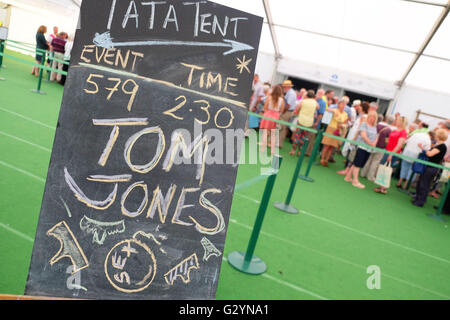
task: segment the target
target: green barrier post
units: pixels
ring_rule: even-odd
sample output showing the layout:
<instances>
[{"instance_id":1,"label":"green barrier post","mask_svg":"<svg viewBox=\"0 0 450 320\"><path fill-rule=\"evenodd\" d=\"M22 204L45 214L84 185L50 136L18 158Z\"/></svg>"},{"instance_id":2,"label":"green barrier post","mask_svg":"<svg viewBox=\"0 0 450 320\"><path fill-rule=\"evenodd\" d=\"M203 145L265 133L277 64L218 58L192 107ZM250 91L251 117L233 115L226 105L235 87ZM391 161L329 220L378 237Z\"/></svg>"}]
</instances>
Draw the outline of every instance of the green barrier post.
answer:
<instances>
[{"instance_id":1,"label":"green barrier post","mask_svg":"<svg viewBox=\"0 0 450 320\"><path fill-rule=\"evenodd\" d=\"M308 139L303 139L304 142L302 148L301 154L297 162L297 164L294 173L285 202L284 203L280 202L278 202L274 203L275 208L276 208L287 213L294 214L298 214L299 210L290 204L292 197L296 184L301 167L305 156L306 151L308 147L309 141Z\"/></svg>"},{"instance_id":2,"label":"green barrier post","mask_svg":"<svg viewBox=\"0 0 450 320\"><path fill-rule=\"evenodd\" d=\"M4 54L2 53L4 53L5 44L5 41L0 39L0 53ZM0 68L2 67L3 57L3 55L1 55L0 56Z\"/></svg>"},{"instance_id":3,"label":"green barrier post","mask_svg":"<svg viewBox=\"0 0 450 320\"><path fill-rule=\"evenodd\" d=\"M265 263L259 258L253 255L266 211L278 171L281 164L282 158L278 155L274 155L272 162L272 168L274 168L266 183L266 184L261 203L258 210L257 215L251 236L249 242L246 253L236 251L229 254L227 259L230 265L236 269L244 273L256 275L264 273L267 268Z\"/></svg>"},{"instance_id":4,"label":"green barrier post","mask_svg":"<svg viewBox=\"0 0 450 320\"><path fill-rule=\"evenodd\" d=\"M307 168L304 175L299 175L298 178L308 182L314 182L314 179L310 177L309 176L310 171L312 166L316 159L323 136L324 129L320 129L317 134L315 142L311 156L308 163Z\"/></svg>"},{"instance_id":5,"label":"green barrier post","mask_svg":"<svg viewBox=\"0 0 450 320\"><path fill-rule=\"evenodd\" d=\"M0 40L0 71L2 67L3 56L4 50L4 40ZM0 76L0 81L2 81L6 80L5 78L1 77Z\"/></svg>"},{"instance_id":6,"label":"green barrier post","mask_svg":"<svg viewBox=\"0 0 450 320\"><path fill-rule=\"evenodd\" d=\"M442 222L446 222L446 221L442 216L442 214L441 214L446 201L446 199L449 193L450 186L450 182L448 181L446 184L446 188L444 193L442 197L436 213L432 214L427 214L427 216Z\"/></svg>"},{"instance_id":7,"label":"green barrier post","mask_svg":"<svg viewBox=\"0 0 450 320\"><path fill-rule=\"evenodd\" d=\"M37 89L33 89L32 92L41 94L45 94L46 93L40 90L41 88L43 74L43 70L45 69L41 68L44 66L45 62L45 55L46 54L42 53L41 60L41 66L38 79L38 84Z\"/></svg>"}]
</instances>

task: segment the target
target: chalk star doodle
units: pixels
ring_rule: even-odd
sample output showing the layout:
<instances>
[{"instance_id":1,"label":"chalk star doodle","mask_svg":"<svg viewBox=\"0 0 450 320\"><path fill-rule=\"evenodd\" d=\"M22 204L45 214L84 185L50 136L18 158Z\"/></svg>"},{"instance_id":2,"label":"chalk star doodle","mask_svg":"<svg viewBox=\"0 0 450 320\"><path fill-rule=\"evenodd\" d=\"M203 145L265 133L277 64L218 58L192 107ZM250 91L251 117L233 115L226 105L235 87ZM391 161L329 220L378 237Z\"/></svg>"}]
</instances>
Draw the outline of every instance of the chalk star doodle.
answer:
<instances>
[{"instance_id":1,"label":"chalk star doodle","mask_svg":"<svg viewBox=\"0 0 450 320\"><path fill-rule=\"evenodd\" d=\"M190 269L199 269L199 265L197 256L195 253L185 259L178 264L167 272L164 276L165 280L167 284L172 285L177 277L180 277L184 283L190 283Z\"/></svg>"},{"instance_id":2,"label":"chalk star doodle","mask_svg":"<svg viewBox=\"0 0 450 320\"><path fill-rule=\"evenodd\" d=\"M203 237L200 241L205 251L204 253L203 260L203 261L207 261L212 255L219 256L221 255L221 253L213 244L210 240L205 237Z\"/></svg>"},{"instance_id":3,"label":"chalk star doodle","mask_svg":"<svg viewBox=\"0 0 450 320\"><path fill-rule=\"evenodd\" d=\"M250 71L248 67L249 63L253 60L252 59L246 60L246 56L244 55L242 59L236 58L239 62L240 63L236 64L237 69L241 72L239 73L242 74L243 70L246 69L249 74L250 72Z\"/></svg>"}]
</instances>

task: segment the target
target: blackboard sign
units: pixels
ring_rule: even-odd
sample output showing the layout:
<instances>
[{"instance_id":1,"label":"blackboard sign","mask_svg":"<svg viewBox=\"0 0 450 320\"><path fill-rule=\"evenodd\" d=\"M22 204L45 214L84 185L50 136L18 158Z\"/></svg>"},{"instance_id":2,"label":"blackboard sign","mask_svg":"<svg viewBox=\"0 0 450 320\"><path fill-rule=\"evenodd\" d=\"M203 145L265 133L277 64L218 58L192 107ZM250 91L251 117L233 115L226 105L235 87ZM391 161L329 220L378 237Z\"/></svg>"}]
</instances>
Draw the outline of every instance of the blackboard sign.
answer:
<instances>
[{"instance_id":1,"label":"blackboard sign","mask_svg":"<svg viewBox=\"0 0 450 320\"><path fill-rule=\"evenodd\" d=\"M26 295L112 299L214 299L216 291L231 206L244 127L263 19L256 16L207 1L83 0L51 158L26 287Z\"/></svg>"}]
</instances>

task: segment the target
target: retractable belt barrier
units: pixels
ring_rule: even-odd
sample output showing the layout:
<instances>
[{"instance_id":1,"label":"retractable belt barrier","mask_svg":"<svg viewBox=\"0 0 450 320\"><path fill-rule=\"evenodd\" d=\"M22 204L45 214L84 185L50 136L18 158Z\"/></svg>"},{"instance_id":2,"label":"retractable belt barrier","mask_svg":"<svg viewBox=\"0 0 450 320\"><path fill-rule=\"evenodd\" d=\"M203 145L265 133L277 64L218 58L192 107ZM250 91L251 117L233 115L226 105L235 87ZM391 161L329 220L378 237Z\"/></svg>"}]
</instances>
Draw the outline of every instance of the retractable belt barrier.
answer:
<instances>
[{"instance_id":1,"label":"retractable belt barrier","mask_svg":"<svg viewBox=\"0 0 450 320\"><path fill-rule=\"evenodd\" d=\"M293 127L317 134L321 141L321 136L326 136L343 142L347 142L351 144L359 147L363 147L369 149L373 151L391 155L403 160L420 163L428 166L443 170L450 170L450 168L444 166L420 159L414 158L375 147L369 145L344 138L338 136L332 135L326 133L321 130L317 130L305 127L298 124L294 124L286 121L278 120L268 117L252 112L248 112L248 114L256 117L269 120L286 126ZM442 222L446 222L445 221L441 214L444 207L445 203L447 197L450 192L450 183L446 182L446 187L438 207L436 213L428 214L429 217L433 218ZM285 209L286 213L289 203L282 203L278 205L280 210ZM313 150L313 155L310 160L311 164L314 160L315 156L315 152ZM316 146L320 145L320 142L316 141ZM309 165L307 171L310 167ZM293 189L291 184L291 189Z\"/></svg>"},{"instance_id":2,"label":"retractable belt barrier","mask_svg":"<svg viewBox=\"0 0 450 320\"><path fill-rule=\"evenodd\" d=\"M62 70L57 69L44 65L47 58L50 60L55 61L62 64L69 65L70 62L55 58L50 51L36 48L30 48L31 44L22 43L18 41L8 40L0 40L0 66L1 68L1 63L4 57L26 64L30 65L34 67L39 68L39 74L38 78L37 89L33 89L32 92L42 94L46 94L41 89L43 74L43 70L48 71L49 77L50 80L50 72L52 72L63 75L67 76L67 72ZM36 53L40 54L41 58L41 62L40 64L8 54L4 52L5 46L21 50L27 52L32 53ZM1 80L5 80L3 77Z\"/></svg>"},{"instance_id":3,"label":"retractable belt barrier","mask_svg":"<svg viewBox=\"0 0 450 320\"><path fill-rule=\"evenodd\" d=\"M374 147L369 145L333 135L328 134L324 132L323 135L343 142L347 142L351 144L373 150L374 151L389 154L401 159L406 160L410 162L415 162L423 164L428 166L433 167L444 170L450 170L450 168L437 164L427 161L416 158L414 158L382 149ZM257 117L269 120L280 124L289 126L304 130L310 132L318 134L321 131L301 126L300 125L280 120L278 120L255 113L249 111L248 114Z\"/></svg>"}]
</instances>

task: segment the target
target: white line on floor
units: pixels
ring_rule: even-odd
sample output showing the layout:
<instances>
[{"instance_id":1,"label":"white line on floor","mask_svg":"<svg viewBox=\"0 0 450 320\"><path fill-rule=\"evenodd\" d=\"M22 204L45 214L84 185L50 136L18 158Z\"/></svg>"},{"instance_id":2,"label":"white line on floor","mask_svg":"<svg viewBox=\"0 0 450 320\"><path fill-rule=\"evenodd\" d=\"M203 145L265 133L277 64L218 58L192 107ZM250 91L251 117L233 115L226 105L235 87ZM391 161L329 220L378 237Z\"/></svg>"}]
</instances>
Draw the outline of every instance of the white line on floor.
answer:
<instances>
[{"instance_id":1,"label":"white line on floor","mask_svg":"<svg viewBox=\"0 0 450 320\"><path fill-rule=\"evenodd\" d=\"M363 231L358 230L339 223L310 213L303 210L298 211L303 214L311 217L334 225L339 227L371 238L380 241L387 243L412 252L431 258L444 263L450 264L450 261L444 258L438 257L416 249L382 238ZM241 194L237 194L246 199L255 203L260 203L259 201L247 196Z\"/></svg>"},{"instance_id":2,"label":"white line on floor","mask_svg":"<svg viewBox=\"0 0 450 320\"><path fill-rule=\"evenodd\" d=\"M2 131L0 131L0 134L16 140L33 146L37 148L41 149L48 152L52 152L51 151L50 149L34 143L24 139L18 137L13 135L11 135Z\"/></svg>"},{"instance_id":3,"label":"white line on floor","mask_svg":"<svg viewBox=\"0 0 450 320\"><path fill-rule=\"evenodd\" d=\"M267 274L268 273L262 273L261 276L278 283L280 284L288 287L299 292L305 293L318 299L323 300L329 300L329 299L319 295L315 293L303 288L293 284L277 278ZM226 257L222 257L224 261L228 261Z\"/></svg>"},{"instance_id":4,"label":"white line on floor","mask_svg":"<svg viewBox=\"0 0 450 320\"><path fill-rule=\"evenodd\" d=\"M39 177L29 172L19 168L7 163L0 160L0 165L2 165L9 168L19 172L35 179L41 182L45 183L45 179L41 177Z\"/></svg>"},{"instance_id":5,"label":"white line on floor","mask_svg":"<svg viewBox=\"0 0 450 320\"><path fill-rule=\"evenodd\" d=\"M47 128L50 129L55 130L55 126L51 126L49 125L34 119L30 118L26 116L4 108L0 107L0 111L1 110L8 113L12 114L16 116L24 119L30 121Z\"/></svg>"},{"instance_id":6,"label":"white line on floor","mask_svg":"<svg viewBox=\"0 0 450 320\"><path fill-rule=\"evenodd\" d=\"M348 230L368 237L387 243L409 251L420 254L425 256L445 263L450 264L450 261L446 259L429 254L413 248L402 245L397 243L365 232L352 228L322 217L317 216L302 210L299 210L299 212L319 220L329 223Z\"/></svg>"},{"instance_id":7,"label":"white line on floor","mask_svg":"<svg viewBox=\"0 0 450 320\"><path fill-rule=\"evenodd\" d=\"M6 225L0 222L0 227L2 227L7 230L22 238L31 242L34 242L34 240L29 236Z\"/></svg>"},{"instance_id":8,"label":"white line on floor","mask_svg":"<svg viewBox=\"0 0 450 320\"><path fill-rule=\"evenodd\" d=\"M257 204L260 204L260 201L253 199L252 198L240 193L235 192L235 196L236 195L245 199L253 202Z\"/></svg>"},{"instance_id":9,"label":"white line on floor","mask_svg":"<svg viewBox=\"0 0 450 320\"><path fill-rule=\"evenodd\" d=\"M328 257L364 270L366 271L367 267L339 257L334 256L316 249L311 248L289 240L280 237L261 230L261 234L278 240L289 244L295 246L314 252L320 255ZM383 272L381 276L384 276L405 284L433 294L450 300L450 296L435 291L421 286L411 282L401 279ZM230 222L234 223L238 225L251 231L253 228L249 226L239 222L234 219L230 219Z\"/></svg>"}]
</instances>

